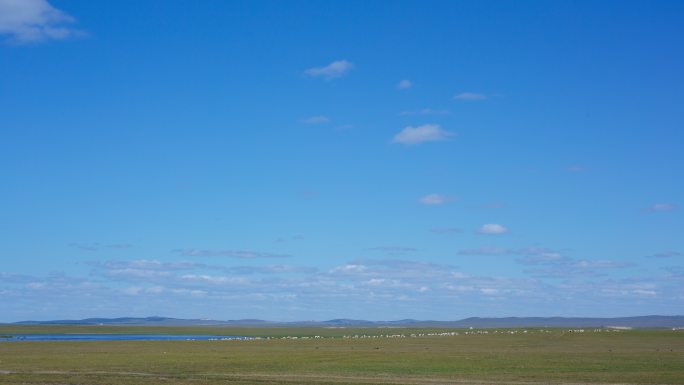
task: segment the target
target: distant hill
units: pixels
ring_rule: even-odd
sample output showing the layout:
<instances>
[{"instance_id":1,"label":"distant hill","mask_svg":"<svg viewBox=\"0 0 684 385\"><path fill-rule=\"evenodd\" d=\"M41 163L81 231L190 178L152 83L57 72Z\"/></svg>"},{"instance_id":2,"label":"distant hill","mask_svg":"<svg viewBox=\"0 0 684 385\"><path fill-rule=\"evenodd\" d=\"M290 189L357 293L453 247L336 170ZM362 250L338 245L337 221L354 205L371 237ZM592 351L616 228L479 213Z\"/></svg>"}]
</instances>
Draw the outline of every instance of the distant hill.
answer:
<instances>
[{"instance_id":1,"label":"distant hill","mask_svg":"<svg viewBox=\"0 0 684 385\"><path fill-rule=\"evenodd\" d=\"M39 324L68 325L109 325L132 326L207 326L260 327L408 327L472 328L510 328L533 327L593 327L662 328L684 327L684 316L665 316L651 315L647 316L608 318L541 317L521 317L487 318L473 317L455 321L437 321L408 319L393 321L375 321L344 319L336 319L325 321L276 322L254 319L228 320L188 319L181 319L155 316L143 318L126 317L118 318L92 318L77 320L25 321L13 323L22 325Z\"/></svg>"}]
</instances>

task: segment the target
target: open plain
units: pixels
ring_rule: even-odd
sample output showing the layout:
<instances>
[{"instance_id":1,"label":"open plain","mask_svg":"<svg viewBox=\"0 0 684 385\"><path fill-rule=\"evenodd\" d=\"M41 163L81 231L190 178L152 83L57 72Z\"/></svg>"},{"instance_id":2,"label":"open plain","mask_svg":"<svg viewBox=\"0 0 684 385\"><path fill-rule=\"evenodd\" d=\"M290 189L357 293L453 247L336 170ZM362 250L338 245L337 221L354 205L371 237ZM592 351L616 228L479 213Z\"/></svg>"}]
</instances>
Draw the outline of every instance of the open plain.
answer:
<instances>
[{"instance_id":1,"label":"open plain","mask_svg":"<svg viewBox=\"0 0 684 385\"><path fill-rule=\"evenodd\" d=\"M484 329L476 330L380 328L226 328L204 327L42 326L1 326L0 335L35 333L112 333L225 335L259 337L253 340L174 341L8 342L0 342L0 384L306 384L684 384L684 330L628 330L614 331L603 329L574 330L568 329Z\"/></svg>"}]
</instances>

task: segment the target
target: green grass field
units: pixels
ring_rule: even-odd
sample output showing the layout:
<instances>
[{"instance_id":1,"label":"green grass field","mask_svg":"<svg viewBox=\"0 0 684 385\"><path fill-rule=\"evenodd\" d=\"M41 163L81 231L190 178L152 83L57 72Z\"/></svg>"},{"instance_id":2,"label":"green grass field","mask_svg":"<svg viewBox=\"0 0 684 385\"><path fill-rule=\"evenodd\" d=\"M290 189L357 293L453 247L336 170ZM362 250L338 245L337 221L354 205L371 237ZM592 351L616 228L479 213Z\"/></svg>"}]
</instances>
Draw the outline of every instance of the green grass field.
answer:
<instances>
[{"instance_id":1,"label":"green grass field","mask_svg":"<svg viewBox=\"0 0 684 385\"><path fill-rule=\"evenodd\" d=\"M290 328L286 329L193 327L27 326L0 326L0 335L27 333L113 333L242 335L268 337L299 336L325 336L321 339L278 339L242 341L110 341L88 342L0 342L0 384L390 384L591 384L684 384L684 331L658 330L570 333L562 329L541 333L535 328L526 333L466 334L461 330L457 336L401 338L341 338L345 335L377 335L445 332L444 329L333 329Z\"/></svg>"}]
</instances>

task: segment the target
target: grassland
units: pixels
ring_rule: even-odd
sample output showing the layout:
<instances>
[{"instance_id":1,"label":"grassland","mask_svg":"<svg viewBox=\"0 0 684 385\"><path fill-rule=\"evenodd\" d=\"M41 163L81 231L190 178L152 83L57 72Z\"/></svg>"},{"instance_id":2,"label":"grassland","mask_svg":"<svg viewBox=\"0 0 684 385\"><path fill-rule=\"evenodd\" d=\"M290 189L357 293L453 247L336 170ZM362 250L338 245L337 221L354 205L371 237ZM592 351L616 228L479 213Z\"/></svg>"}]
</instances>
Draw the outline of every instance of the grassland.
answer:
<instances>
[{"instance_id":1,"label":"grassland","mask_svg":"<svg viewBox=\"0 0 684 385\"><path fill-rule=\"evenodd\" d=\"M272 329L181 327L39 326L0 326L0 334L39 333L110 333L246 335L272 338L247 341L110 341L88 342L0 342L0 384L344 384L676 384L684 384L684 331L648 330L573 333L560 329L542 333L537 330L480 334L457 330L458 335L442 337L370 338L376 335L442 333L444 329ZM311 337L316 335L329 338L281 339L286 336ZM369 338L341 338L346 335L365 335Z\"/></svg>"}]
</instances>

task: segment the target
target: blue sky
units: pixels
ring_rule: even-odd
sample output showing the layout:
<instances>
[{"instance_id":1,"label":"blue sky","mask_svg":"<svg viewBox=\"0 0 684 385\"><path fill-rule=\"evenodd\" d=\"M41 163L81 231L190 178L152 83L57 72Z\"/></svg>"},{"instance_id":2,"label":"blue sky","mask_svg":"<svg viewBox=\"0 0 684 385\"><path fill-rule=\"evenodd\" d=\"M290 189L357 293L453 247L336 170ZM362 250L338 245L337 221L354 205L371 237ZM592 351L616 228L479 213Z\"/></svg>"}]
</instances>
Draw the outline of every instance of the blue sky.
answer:
<instances>
[{"instance_id":1,"label":"blue sky","mask_svg":"<svg viewBox=\"0 0 684 385\"><path fill-rule=\"evenodd\" d=\"M160 315L191 318L296 320L342 318L384 320L408 318L448 320L474 316L618 316L684 313L683 125L684 121L684 4L678 2L347 1L343 2L285 1L238 2L0 0L0 235L0 321L67 318Z\"/></svg>"}]
</instances>

